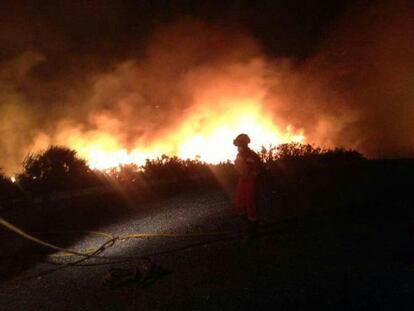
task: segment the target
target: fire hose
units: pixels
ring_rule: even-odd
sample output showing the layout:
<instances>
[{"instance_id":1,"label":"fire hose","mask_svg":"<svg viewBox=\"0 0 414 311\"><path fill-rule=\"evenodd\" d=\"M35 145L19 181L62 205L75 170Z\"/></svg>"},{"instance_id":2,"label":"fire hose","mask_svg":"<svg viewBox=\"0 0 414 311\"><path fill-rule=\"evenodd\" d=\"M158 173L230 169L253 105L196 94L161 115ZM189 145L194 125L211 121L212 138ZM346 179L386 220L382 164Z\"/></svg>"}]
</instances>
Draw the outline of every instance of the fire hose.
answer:
<instances>
[{"instance_id":1,"label":"fire hose","mask_svg":"<svg viewBox=\"0 0 414 311\"><path fill-rule=\"evenodd\" d=\"M96 231L85 231L90 233L107 237L107 240L95 249L83 250L74 250L57 246L48 242L35 237L27 233L1 217L0 218L0 225L27 240L59 252L53 256L59 257L74 256L82 257L80 259L67 263L62 263L51 261L45 261L50 264L59 266L33 275L25 276L13 279L13 281L20 281L32 279L38 277L72 266L89 266L104 265L118 263L123 263L131 261L135 261L144 257L142 256L104 256L100 255L104 250L114 245L118 241L125 241L130 239L143 238L167 238L190 237L217 236L228 236L215 241L235 239L240 235L234 231L209 232L191 233L186 233L182 234L176 233L133 233L125 235L115 236L107 233ZM181 250L204 244L202 243L198 243L174 250L160 252L152 254L148 254L145 256L153 256L159 254ZM84 264L82 263L90 259L104 260L104 262L100 262Z\"/></svg>"}]
</instances>

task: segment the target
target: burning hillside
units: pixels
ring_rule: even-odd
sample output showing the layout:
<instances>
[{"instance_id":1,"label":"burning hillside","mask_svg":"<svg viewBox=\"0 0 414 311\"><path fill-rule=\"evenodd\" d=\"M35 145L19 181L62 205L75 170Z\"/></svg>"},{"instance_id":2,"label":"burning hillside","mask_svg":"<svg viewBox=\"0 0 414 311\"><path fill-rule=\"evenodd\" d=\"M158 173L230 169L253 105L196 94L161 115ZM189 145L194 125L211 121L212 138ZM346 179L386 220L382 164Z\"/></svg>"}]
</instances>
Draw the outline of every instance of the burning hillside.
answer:
<instances>
[{"instance_id":1,"label":"burning hillside","mask_svg":"<svg viewBox=\"0 0 414 311\"><path fill-rule=\"evenodd\" d=\"M83 132L73 127L62 127L53 141L46 134L38 137L36 149L60 141L78 152L81 157L86 159L92 168L105 169L123 164L133 163L143 165L146 159L150 159L164 155L177 156L183 159L198 159L205 162L214 163L235 159L236 150L231 141L241 132L249 133L252 138L252 148L259 150L261 146L266 146L289 142L304 142L304 136L301 130L293 131L289 125L285 128L278 128L272 121L269 113L264 110L261 105L253 100L241 99L227 102L220 109L216 110L208 105L200 106L188 114L177 128L171 130L162 137L154 139L146 144L140 144L139 139L129 150L123 144L121 138L117 136L118 132L103 128L92 131ZM110 123L117 123L117 121L103 117L98 118L99 122Z\"/></svg>"},{"instance_id":2,"label":"burning hillside","mask_svg":"<svg viewBox=\"0 0 414 311\"><path fill-rule=\"evenodd\" d=\"M255 42L249 37L242 35L235 37L225 46L221 46L230 35L197 22L191 21L196 28L188 31L188 22L176 24L173 29L168 29L168 37L163 29L155 33L149 44L147 57L142 61L127 61L117 65L104 73L93 75L90 79L90 88L85 99L74 107L66 107L66 117L61 119L51 133L41 132L36 135L30 149L35 150L45 149L52 144L65 145L78 151L79 155L87 160L92 167L102 169L129 163L143 164L147 158L151 159L162 155L177 156L184 159L198 159L210 163L233 160L236 154L232 141L236 135L244 131L252 137L252 148L288 142L300 142L304 140L304 130L275 115L275 107L282 104L271 94L271 87L275 85L274 74L270 71L270 63L260 52ZM209 48L216 52L209 54L204 51ZM85 115L79 115L79 110L84 110ZM191 37L195 32L199 38ZM76 95L72 101L78 102ZM173 50L167 45L173 45Z\"/></svg>"},{"instance_id":3,"label":"burning hillside","mask_svg":"<svg viewBox=\"0 0 414 311\"><path fill-rule=\"evenodd\" d=\"M266 146L289 142L302 142L304 138L301 132L293 133L290 127L280 130L269 119L259 113L257 105L252 105L229 107L228 114L221 115L215 112L208 113L209 118L204 122L202 127L199 126L200 116L196 114L189 116L180 127L170 135L159 140L152 142L147 146L137 146L130 151L122 147L114 135L99 132L96 140L87 140L81 137L69 137L69 141L73 142L72 148L78 151L81 156L88 160L90 166L94 168L103 169L121 164L133 163L141 165L148 159L158 157L164 154L177 156L183 159L198 159L205 162L214 163L234 159L237 151L231 143L238 133L244 132L249 134L253 140L252 147L257 150L262 146Z\"/></svg>"},{"instance_id":4,"label":"burning hillside","mask_svg":"<svg viewBox=\"0 0 414 311\"><path fill-rule=\"evenodd\" d=\"M10 174L20 171L22 161L27 154L44 150L51 145L63 145L74 149L95 168L107 168L118 164L133 163L142 164L146 158L154 158L164 154L214 163L233 158L236 152L231 140L242 131L252 136L253 148L288 142L306 142L329 148L338 147L357 149L368 157L409 157L414 155L412 85L414 42L409 30L414 28L414 9L409 1L384 1L377 5L351 6L327 28L312 52L304 58L271 55L251 29L225 19L212 22L207 19L177 15L174 19L152 24L137 47L122 37L124 44L115 54L90 48L77 50L65 38L71 37L51 32L39 21L39 30L49 48L24 43L37 41L23 38L2 30L0 35L13 43L15 38L23 40L22 47L0 61L0 167ZM115 41L94 40L93 33L82 28L78 35L87 34L88 44L104 47L118 45ZM16 22L12 18L5 29L12 29ZM78 42L71 42L79 49Z\"/></svg>"}]
</instances>

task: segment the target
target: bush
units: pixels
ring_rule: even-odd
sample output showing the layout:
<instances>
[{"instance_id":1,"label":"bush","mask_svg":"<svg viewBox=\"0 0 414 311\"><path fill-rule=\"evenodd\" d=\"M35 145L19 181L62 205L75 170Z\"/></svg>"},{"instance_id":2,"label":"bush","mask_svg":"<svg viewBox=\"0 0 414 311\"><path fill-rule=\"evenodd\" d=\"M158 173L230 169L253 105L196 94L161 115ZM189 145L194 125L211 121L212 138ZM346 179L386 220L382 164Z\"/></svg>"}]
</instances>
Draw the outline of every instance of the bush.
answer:
<instances>
[{"instance_id":1,"label":"bush","mask_svg":"<svg viewBox=\"0 0 414 311\"><path fill-rule=\"evenodd\" d=\"M77 156L76 151L65 147L55 146L50 146L46 151L28 155L23 162L23 172L17 176L18 183L26 190L33 192L45 192L67 190L84 187L92 184L96 182L96 178L91 170L87 165L85 160L81 159Z\"/></svg>"},{"instance_id":2,"label":"bush","mask_svg":"<svg viewBox=\"0 0 414 311\"><path fill-rule=\"evenodd\" d=\"M207 164L202 162L198 160L184 160L177 157L171 157L164 155L162 157L155 159L151 160L147 160L145 165L142 169L142 175L145 180L150 181L158 181L167 180L165 181L173 180L177 181L181 179L187 179L197 177L201 177L210 174Z\"/></svg>"},{"instance_id":3,"label":"bush","mask_svg":"<svg viewBox=\"0 0 414 311\"><path fill-rule=\"evenodd\" d=\"M360 153L354 150L348 150L343 148L327 149L319 147L316 147L310 144L290 143L285 144L281 144L275 147L270 146L267 150L264 146L258 154L264 163L274 162L280 160L298 160L339 161L348 161L363 160L364 158Z\"/></svg>"}]
</instances>

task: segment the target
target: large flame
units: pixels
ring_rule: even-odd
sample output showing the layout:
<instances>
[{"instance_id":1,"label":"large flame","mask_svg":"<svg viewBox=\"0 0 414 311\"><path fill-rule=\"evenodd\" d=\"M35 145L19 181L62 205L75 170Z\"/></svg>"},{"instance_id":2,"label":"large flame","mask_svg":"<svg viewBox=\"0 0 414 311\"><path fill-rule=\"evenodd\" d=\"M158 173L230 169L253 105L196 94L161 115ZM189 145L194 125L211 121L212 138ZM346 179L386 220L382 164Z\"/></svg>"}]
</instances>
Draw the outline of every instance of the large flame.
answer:
<instances>
[{"instance_id":1,"label":"large flame","mask_svg":"<svg viewBox=\"0 0 414 311\"><path fill-rule=\"evenodd\" d=\"M143 165L146 159L153 159L162 155L177 156L183 159L197 159L209 163L216 163L234 159L237 152L231 141L240 133L247 133L251 138L251 148L257 150L262 146L266 147L288 142L302 142L306 139L302 130L293 130L291 126L282 129L273 123L271 116L255 100L245 99L230 103L221 109L215 110L207 105L199 106L185 117L183 122L164 136L154 140L149 144L141 144L137 143L135 147L129 150L123 147L116 134L108 131L98 131L88 135L83 134L77 131L65 136L69 147L77 150L79 155L87 160L92 168L103 170L123 164L132 164Z\"/></svg>"}]
</instances>

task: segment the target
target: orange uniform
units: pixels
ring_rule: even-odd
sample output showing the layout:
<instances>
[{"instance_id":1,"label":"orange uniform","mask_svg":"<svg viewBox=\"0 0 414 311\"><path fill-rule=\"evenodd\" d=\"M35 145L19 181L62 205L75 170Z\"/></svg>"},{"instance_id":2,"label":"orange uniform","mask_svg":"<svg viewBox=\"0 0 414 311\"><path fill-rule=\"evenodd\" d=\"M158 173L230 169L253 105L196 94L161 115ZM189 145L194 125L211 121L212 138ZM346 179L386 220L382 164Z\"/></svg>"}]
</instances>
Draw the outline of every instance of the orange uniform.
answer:
<instances>
[{"instance_id":1,"label":"orange uniform","mask_svg":"<svg viewBox=\"0 0 414 311\"><path fill-rule=\"evenodd\" d=\"M260 158L255 152L248 148L244 150L239 152L235 161L235 166L239 176L239 180L235 195L235 205L240 215L247 215L247 218L251 221L257 221L257 178L260 171Z\"/></svg>"}]
</instances>

